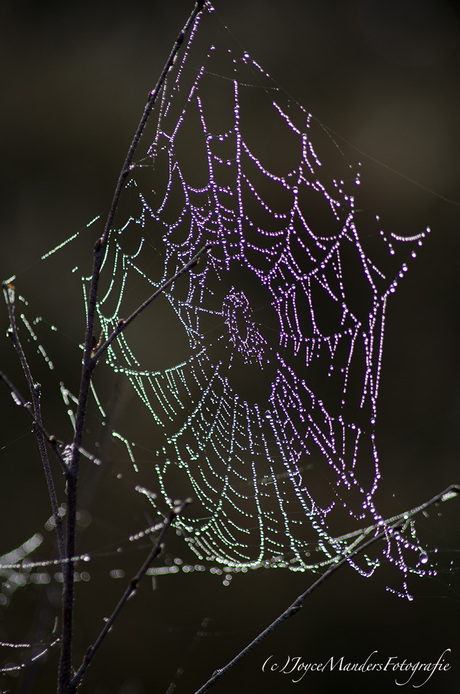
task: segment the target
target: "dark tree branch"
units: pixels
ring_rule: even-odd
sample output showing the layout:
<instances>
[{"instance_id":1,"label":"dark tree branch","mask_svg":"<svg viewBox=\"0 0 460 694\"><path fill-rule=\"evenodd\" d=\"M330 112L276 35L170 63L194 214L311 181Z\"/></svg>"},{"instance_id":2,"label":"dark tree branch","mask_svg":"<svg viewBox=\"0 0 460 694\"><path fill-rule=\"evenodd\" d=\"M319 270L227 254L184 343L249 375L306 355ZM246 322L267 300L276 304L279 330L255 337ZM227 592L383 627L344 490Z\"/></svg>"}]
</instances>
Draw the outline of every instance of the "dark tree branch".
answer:
<instances>
[{"instance_id":1,"label":"dark tree branch","mask_svg":"<svg viewBox=\"0 0 460 694\"><path fill-rule=\"evenodd\" d=\"M72 691L76 690L86 670L90 664L96 652L111 629L116 619L128 600L137 590L138 585L152 563L162 551L165 535L175 519L192 500L188 499L174 507L165 521L159 535L148 556L135 576L130 581L125 591L95 642L88 650L80 667L71 681L71 685Z\"/></svg>"},{"instance_id":2,"label":"dark tree branch","mask_svg":"<svg viewBox=\"0 0 460 694\"><path fill-rule=\"evenodd\" d=\"M138 307L127 319L123 319L119 321L116 328L106 341L93 354L92 358L96 363L105 351L128 326L135 319L160 295L174 283L180 277L198 264L200 257L210 249L212 244L208 243L195 254L188 263L187 263L170 278L160 285L155 292Z\"/></svg>"},{"instance_id":3,"label":"dark tree branch","mask_svg":"<svg viewBox=\"0 0 460 694\"><path fill-rule=\"evenodd\" d=\"M141 119L130 146L118 180L102 237L95 244L93 258L93 269L87 307L87 314L84 352L75 422L75 434L72 446L72 453L67 480L67 515L66 554L68 558L75 556L76 540L77 491L80 450L92 375L97 362L93 356L93 337L100 273L119 200L128 175L131 170L133 157L154 105L179 52L184 40L204 6L204 0L198 0L191 14L176 40L155 88L151 91ZM74 597L74 569L72 561L65 565L62 604L62 643L59 673L59 694L68 694L75 690L71 685L71 674Z\"/></svg>"},{"instance_id":4,"label":"dark tree branch","mask_svg":"<svg viewBox=\"0 0 460 694\"><path fill-rule=\"evenodd\" d=\"M33 430L35 434L38 430L50 446L55 454L60 464L64 475L67 471L67 467L63 456L60 449L64 444L57 439L54 435L50 435L44 428L35 416L31 402L27 402L10 380L1 370L0 372L0 378L7 386L16 404L24 409L29 416L33 423ZM64 549L65 551L65 545L63 545Z\"/></svg>"},{"instance_id":5,"label":"dark tree branch","mask_svg":"<svg viewBox=\"0 0 460 694\"><path fill-rule=\"evenodd\" d=\"M450 485L447 489L411 511L404 514L403 519L392 525L387 525L373 537L330 566L324 574L300 595L296 599L291 605L230 661L223 667L216 670L211 677L195 694L203 694L207 691L281 624L300 610L304 602L313 592L351 559L358 555L383 538L391 536L394 531L404 526L409 520L422 511L434 505L458 495L460 491L460 485Z\"/></svg>"},{"instance_id":6,"label":"dark tree branch","mask_svg":"<svg viewBox=\"0 0 460 694\"><path fill-rule=\"evenodd\" d=\"M40 396L40 384L35 383L24 351L19 337L15 314L15 293L14 286L10 283L3 283L3 292L9 315L10 327L8 333L19 358L28 385L32 400L32 404L26 403L5 375L1 374L2 379L16 397L18 402L28 413L32 419L34 432L37 442L41 458L53 515L55 524L59 556L64 565L66 554L62 521L59 511L59 505L45 442L45 438L55 452L61 465L65 464L57 448L56 440L47 434L43 426L41 413Z\"/></svg>"},{"instance_id":7,"label":"dark tree branch","mask_svg":"<svg viewBox=\"0 0 460 694\"><path fill-rule=\"evenodd\" d=\"M105 248L112 228L114 218L122 191L125 185L126 179L132 168L132 161L141 137L153 108L157 100L159 94L166 81L167 75L174 64L178 53L193 24L205 5L205 0L197 0L192 12L176 40L155 87L150 93L141 118L127 154L122 170L121 170L108 216L101 241L102 246Z\"/></svg>"}]
</instances>

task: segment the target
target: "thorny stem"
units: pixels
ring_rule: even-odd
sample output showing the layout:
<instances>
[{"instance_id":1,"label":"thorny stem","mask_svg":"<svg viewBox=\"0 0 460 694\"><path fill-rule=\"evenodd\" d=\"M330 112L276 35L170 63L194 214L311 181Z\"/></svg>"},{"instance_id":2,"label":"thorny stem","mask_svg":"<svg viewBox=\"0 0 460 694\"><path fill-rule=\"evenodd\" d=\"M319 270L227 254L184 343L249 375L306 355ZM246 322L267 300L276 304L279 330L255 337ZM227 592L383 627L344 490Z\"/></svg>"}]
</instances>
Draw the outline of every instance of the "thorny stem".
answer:
<instances>
[{"instance_id":1,"label":"thorny stem","mask_svg":"<svg viewBox=\"0 0 460 694\"><path fill-rule=\"evenodd\" d=\"M94 325L100 273L119 200L128 175L131 170L133 157L150 114L185 38L204 6L204 0L197 0L192 13L178 36L155 88L151 91L139 124L130 146L118 180L102 237L96 243L94 248L92 276L87 308L87 317L84 353L75 423L75 431L72 454L67 477L67 499L66 554L67 558L75 556L76 535L77 491L79 460L88 398L92 376L97 361L92 354ZM59 673L59 694L72 694L76 688L71 682L72 641L74 601L74 563L70 561L65 565L62 601L62 640Z\"/></svg>"},{"instance_id":2,"label":"thorny stem","mask_svg":"<svg viewBox=\"0 0 460 694\"><path fill-rule=\"evenodd\" d=\"M4 283L3 291L8 311L10 323L9 334L13 345L19 357L20 362L27 381L32 400L32 407L27 405L6 377L2 374L2 379L15 395L32 418L33 424L33 429L37 442L42 462L56 530L59 557L63 563L63 571L66 554L62 521L59 511L59 505L45 442L45 438L52 446L52 438L46 434L42 423L40 399L40 384L35 383L19 337L15 314L15 293L13 285ZM62 456L58 456L62 465Z\"/></svg>"},{"instance_id":3,"label":"thorny stem","mask_svg":"<svg viewBox=\"0 0 460 694\"><path fill-rule=\"evenodd\" d=\"M220 679L225 675L241 660L282 623L295 614L301 609L305 600L322 584L329 579L331 575L340 569L343 565L381 539L388 537L396 530L403 527L409 520L422 511L442 501L452 498L460 493L460 485L450 485L447 489L411 511L404 514L402 519L396 523L384 526L384 528L366 542L344 556L321 575L319 579L310 586L294 600L294 602L231 660L223 667L216 670L211 677L195 694L203 694L207 691Z\"/></svg>"},{"instance_id":4,"label":"thorny stem","mask_svg":"<svg viewBox=\"0 0 460 694\"><path fill-rule=\"evenodd\" d=\"M95 642L88 650L80 667L71 681L71 687L76 688L80 682L86 670L90 664L96 652L111 629L118 615L128 600L136 591L139 583L152 563L162 551L163 545L163 541L168 530L171 526L174 520L192 500L188 499L171 509L168 517L164 522L160 533L149 554L138 572L130 581L126 589L115 608Z\"/></svg>"}]
</instances>

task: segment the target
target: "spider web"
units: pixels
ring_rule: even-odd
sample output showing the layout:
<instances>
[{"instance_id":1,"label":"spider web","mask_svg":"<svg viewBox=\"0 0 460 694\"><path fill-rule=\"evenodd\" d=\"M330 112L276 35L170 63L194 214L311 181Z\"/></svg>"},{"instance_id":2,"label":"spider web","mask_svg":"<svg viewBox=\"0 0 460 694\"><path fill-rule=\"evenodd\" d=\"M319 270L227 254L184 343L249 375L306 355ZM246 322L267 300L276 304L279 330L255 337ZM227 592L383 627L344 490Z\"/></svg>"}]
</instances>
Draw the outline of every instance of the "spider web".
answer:
<instances>
[{"instance_id":1,"label":"spider web","mask_svg":"<svg viewBox=\"0 0 460 694\"><path fill-rule=\"evenodd\" d=\"M408 234L358 205L365 181L360 164L349 161L326 128L283 92L248 54L223 43L207 44L204 25L215 11L208 3L169 74L144 138L144 151L135 163L104 262L97 313L105 336L145 298L207 246L208 250L196 266L164 292L162 311L170 314L162 324L152 309L108 348L107 365L128 378L149 417L147 437L157 450L154 459L142 464L156 473L150 488L161 490L160 499L150 501L158 508L181 495L195 499L189 515L178 518L176 528L200 559L236 569L263 566L287 567L300 571L317 569L339 559L384 521L375 503L381 479L375 432L385 321L388 303L430 229L424 228ZM406 575L410 572L425 574L427 557L411 523L404 532L389 532L384 555ZM169 343L171 364L161 369L155 362L155 344ZM355 567L364 575L371 575L381 559L368 557ZM116 433L125 444L135 469L140 470L133 443Z\"/></svg>"}]
</instances>

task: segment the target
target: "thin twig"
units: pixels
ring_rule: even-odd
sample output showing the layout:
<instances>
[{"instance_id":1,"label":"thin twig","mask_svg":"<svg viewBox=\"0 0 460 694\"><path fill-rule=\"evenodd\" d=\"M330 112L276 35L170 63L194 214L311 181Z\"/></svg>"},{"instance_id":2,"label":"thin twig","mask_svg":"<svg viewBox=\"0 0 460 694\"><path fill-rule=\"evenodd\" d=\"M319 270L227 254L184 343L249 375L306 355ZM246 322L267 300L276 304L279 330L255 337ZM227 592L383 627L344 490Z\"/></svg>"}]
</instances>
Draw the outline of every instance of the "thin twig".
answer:
<instances>
[{"instance_id":1,"label":"thin twig","mask_svg":"<svg viewBox=\"0 0 460 694\"><path fill-rule=\"evenodd\" d=\"M133 158L143 132L146 126L148 119L166 80L168 73L175 63L176 57L185 39L199 14L203 9L205 4L205 0L197 0L193 10L183 28L176 39L170 54L155 87L150 93L137 129L130 146L122 169L117 184L109 213L107 219L102 239L104 247L107 242L112 226L115 214L119 201L121 193L124 187L126 178L131 171L131 166Z\"/></svg>"},{"instance_id":2,"label":"thin twig","mask_svg":"<svg viewBox=\"0 0 460 694\"><path fill-rule=\"evenodd\" d=\"M163 526L159 535L148 556L135 576L130 580L129 584L96 640L94 644L88 650L80 667L71 681L71 687L76 689L80 682L86 670L90 664L96 652L111 629L117 617L128 600L136 591L139 583L152 563L162 551L163 541L168 530L175 519L184 509L187 505L191 503L191 499L186 499L171 510L169 516L164 522Z\"/></svg>"},{"instance_id":3,"label":"thin twig","mask_svg":"<svg viewBox=\"0 0 460 694\"><path fill-rule=\"evenodd\" d=\"M103 354L114 341L128 326L143 311L161 294L167 289L179 278L184 274L197 265L201 256L207 252L211 248L212 244L208 243L203 247L188 262L171 277L163 282L148 299L147 299L126 319L121 319L118 323L116 328L104 343L93 354L92 358L96 363Z\"/></svg>"},{"instance_id":4,"label":"thin twig","mask_svg":"<svg viewBox=\"0 0 460 694\"><path fill-rule=\"evenodd\" d=\"M24 409L29 416L33 423L33 427L34 433L40 432L41 434L51 447L59 462L64 473L67 471L67 467L59 447L65 445L53 435L50 435L36 417L31 403L27 402L3 371L0 371L0 378L7 386L16 404Z\"/></svg>"},{"instance_id":5,"label":"thin twig","mask_svg":"<svg viewBox=\"0 0 460 694\"><path fill-rule=\"evenodd\" d=\"M186 36L204 7L204 0L197 0L190 16L176 40L155 88L151 91L141 119L130 146L118 180L102 237L95 244L93 258L93 269L87 307L86 328L83 360L75 422L75 432L72 453L67 480L67 515L66 554L69 558L75 555L76 537L77 491L79 460L88 400L92 375L97 362L92 356L94 327L100 274L113 222L123 188L131 168L133 157L154 105ZM72 636L73 630L74 594L74 576L73 565L71 561L65 566L63 583L62 606L62 644L59 671L59 694L71 694L75 689L71 684Z\"/></svg>"},{"instance_id":6,"label":"thin twig","mask_svg":"<svg viewBox=\"0 0 460 694\"><path fill-rule=\"evenodd\" d=\"M42 421L40 399L40 384L35 383L24 351L19 336L15 314L15 293L14 286L10 283L3 283L3 292L8 311L10 323L9 335L19 358L28 385L32 400L32 406L27 404L4 374L0 374L2 379L14 394L22 406L31 416L33 423L33 429L37 442L41 458L55 524L59 556L64 563L66 553L62 521L59 511L59 505L45 442L45 438L54 449L51 438L44 429ZM61 464L65 464L56 447L55 452Z\"/></svg>"},{"instance_id":7,"label":"thin twig","mask_svg":"<svg viewBox=\"0 0 460 694\"><path fill-rule=\"evenodd\" d=\"M300 595L296 599L291 605L230 661L223 667L215 671L211 677L195 694L203 694L207 691L220 679L225 675L240 661L282 623L295 614L301 609L305 600L321 585L326 581L338 570L351 559L368 548L379 540L392 534L395 530L404 526L407 521L422 511L442 501L452 498L460 493L460 485L450 485L448 488L412 511L406 513L400 521L395 524L385 527L365 543L351 552L335 563L316 581Z\"/></svg>"},{"instance_id":8,"label":"thin twig","mask_svg":"<svg viewBox=\"0 0 460 694\"><path fill-rule=\"evenodd\" d=\"M25 400L19 391L4 372L0 370L0 380L3 381L8 388L14 400L15 404L24 410L32 421L34 434L38 430L51 448L57 459L65 476L68 471L68 466L63 453L64 448L70 447L70 445L59 439L54 434L50 434L35 416L31 402ZM79 452L96 465L101 465L101 459L97 456L95 456L81 446ZM65 561L65 556L61 558Z\"/></svg>"}]
</instances>

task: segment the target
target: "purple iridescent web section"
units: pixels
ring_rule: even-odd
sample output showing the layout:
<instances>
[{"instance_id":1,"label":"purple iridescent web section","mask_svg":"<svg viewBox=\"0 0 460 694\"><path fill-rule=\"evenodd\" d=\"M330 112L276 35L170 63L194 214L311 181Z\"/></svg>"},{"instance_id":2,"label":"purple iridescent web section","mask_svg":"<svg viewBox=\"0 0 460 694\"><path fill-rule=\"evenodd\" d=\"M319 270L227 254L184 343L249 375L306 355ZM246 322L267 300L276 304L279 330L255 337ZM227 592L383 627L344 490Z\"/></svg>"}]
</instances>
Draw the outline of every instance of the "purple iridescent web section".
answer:
<instances>
[{"instance_id":1,"label":"purple iridescent web section","mask_svg":"<svg viewBox=\"0 0 460 694\"><path fill-rule=\"evenodd\" d=\"M190 516L178 520L179 529L198 556L235 567L275 565L301 570L326 564L347 550L362 529L383 520L373 501L381 479L374 432L387 302L428 230L405 236L385 228L377 213L363 214L358 206L365 181L360 165L350 165L325 128L282 92L247 54L237 56L226 48L210 47L202 64L190 66L190 43L166 83L148 156L154 170L151 196L134 177L131 187L141 199L142 213L123 227L115 238L119 285L127 287L131 273L145 277L142 258L150 249L142 240L130 255L123 248L124 238L137 230L163 240L163 275L154 285L171 276L207 243L211 248L192 271L178 280L165 294L187 338L187 358L165 371L145 371L137 361L127 335L123 337L121 353L110 352L114 366L128 375L159 430L164 432L156 463L157 480L165 499L176 498L178 489L187 488L195 501ZM400 552L391 548L399 540L389 538L385 552L407 572ZM114 322L118 315L107 315L102 301L99 307L101 321ZM377 564L369 559L359 570L369 575Z\"/></svg>"}]
</instances>

